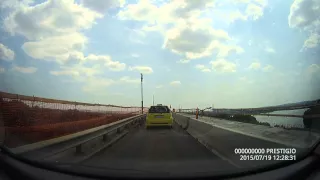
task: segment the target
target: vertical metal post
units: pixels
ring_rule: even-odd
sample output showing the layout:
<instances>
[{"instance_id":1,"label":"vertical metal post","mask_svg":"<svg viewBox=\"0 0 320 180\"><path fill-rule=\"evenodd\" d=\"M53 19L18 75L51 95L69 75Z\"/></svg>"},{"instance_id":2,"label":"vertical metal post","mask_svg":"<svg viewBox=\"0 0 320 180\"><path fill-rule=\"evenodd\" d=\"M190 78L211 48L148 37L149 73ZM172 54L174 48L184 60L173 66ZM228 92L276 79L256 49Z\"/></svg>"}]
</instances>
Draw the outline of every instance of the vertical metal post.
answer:
<instances>
[{"instance_id":1,"label":"vertical metal post","mask_svg":"<svg viewBox=\"0 0 320 180\"><path fill-rule=\"evenodd\" d=\"M141 112L142 110L141 114L143 114L143 75L141 72Z\"/></svg>"}]
</instances>

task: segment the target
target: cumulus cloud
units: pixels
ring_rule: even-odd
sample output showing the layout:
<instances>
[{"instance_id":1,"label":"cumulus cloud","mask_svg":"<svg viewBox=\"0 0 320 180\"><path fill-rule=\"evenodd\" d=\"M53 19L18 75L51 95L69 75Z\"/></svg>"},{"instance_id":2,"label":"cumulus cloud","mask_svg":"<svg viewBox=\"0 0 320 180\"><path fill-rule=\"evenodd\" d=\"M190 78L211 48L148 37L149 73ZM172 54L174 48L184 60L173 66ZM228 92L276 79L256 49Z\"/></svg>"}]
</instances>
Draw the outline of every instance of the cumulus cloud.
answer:
<instances>
[{"instance_id":1,"label":"cumulus cloud","mask_svg":"<svg viewBox=\"0 0 320 180\"><path fill-rule=\"evenodd\" d=\"M56 35L60 35L76 31L82 29L86 29L91 28L97 18L102 17L101 15L82 6L76 3L72 0L68 1L60 0L49 0L39 4L32 6L28 6L20 7L13 11L9 16L4 19L4 26L5 30L12 34L18 34L23 36L30 40L39 40L47 37L51 37Z\"/></svg>"},{"instance_id":2,"label":"cumulus cloud","mask_svg":"<svg viewBox=\"0 0 320 180\"><path fill-rule=\"evenodd\" d=\"M264 72L270 72L274 70L274 67L271 65L266 65L263 69Z\"/></svg>"},{"instance_id":3,"label":"cumulus cloud","mask_svg":"<svg viewBox=\"0 0 320 180\"><path fill-rule=\"evenodd\" d=\"M105 65L105 66L109 68L109 70L114 71L121 71L125 70L126 66L126 64L124 63L122 63L118 61L108 61L110 62L106 62Z\"/></svg>"},{"instance_id":4,"label":"cumulus cloud","mask_svg":"<svg viewBox=\"0 0 320 180\"><path fill-rule=\"evenodd\" d=\"M195 66L195 68L203 72L211 72L211 70L205 66L200 64L199 64Z\"/></svg>"},{"instance_id":5,"label":"cumulus cloud","mask_svg":"<svg viewBox=\"0 0 320 180\"><path fill-rule=\"evenodd\" d=\"M188 0L184 1L175 1L163 2L159 4L153 4L153 1L141 0L134 4L130 4L118 13L118 18L125 20L132 20L144 22L146 23L142 30L147 31L159 31L164 37L163 47L175 53L184 56L187 60L196 59L212 55L214 52L219 53L222 57L226 57L229 53L234 52L239 53L244 52L242 48L235 45L230 45L225 42L231 40L227 32L221 29L216 29L212 27L212 20L201 16L206 11L215 7L216 2L214 1L201 0L195 1ZM236 13L235 16L239 16Z\"/></svg>"},{"instance_id":6,"label":"cumulus cloud","mask_svg":"<svg viewBox=\"0 0 320 180\"><path fill-rule=\"evenodd\" d=\"M317 47L320 41L319 42L320 28L320 1L318 0L295 0L292 4L290 8L290 13L288 17L289 26L292 28L297 28L306 31L310 34L309 38L305 40L303 47L306 48L313 48Z\"/></svg>"},{"instance_id":7,"label":"cumulus cloud","mask_svg":"<svg viewBox=\"0 0 320 180\"><path fill-rule=\"evenodd\" d=\"M236 64L232 62L230 62L224 59L218 59L214 61L209 62L212 64L212 69L217 72L223 73L236 72Z\"/></svg>"},{"instance_id":8,"label":"cumulus cloud","mask_svg":"<svg viewBox=\"0 0 320 180\"><path fill-rule=\"evenodd\" d=\"M317 47L320 42L320 35L318 34L312 33L314 34L312 34L307 38L309 39L306 39L304 43L303 48L313 48Z\"/></svg>"},{"instance_id":9,"label":"cumulus cloud","mask_svg":"<svg viewBox=\"0 0 320 180\"><path fill-rule=\"evenodd\" d=\"M261 64L258 62L254 62L250 64L249 69L257 70L261 68Z\"/></svg>"},{"instance_id":10,"label":"cumulus cloud","mask_svg":"<svg viewBox=\"0 0 320 180\"><path fill-rule=\"evenodd\" d=\"M246 21L248 18L248 16L242 13L238 10L232 12L230 12L228 17L227 15L229 23L232 23L238 20L241 20Z\"/></svg>"},{"instance_id":11,"label":"cumulus cloud","mask_svg":"<svg viewBox=\"0 0 320 180\"><path fill-rule=\"evenodd\" d=\"M39 4L29 3L22 3L18 5L15 3L7 3L1 6L2 8L6 7L10 7L10 11L8 16L4 18L3 29L12 35L19 35L24 37L28 40L22 45L22 49L30 56L36 59L55 61L61 64L68 62L70 59L74 59L75 54L81 54L85 47L88 41L87 37L81 33L82 30L89 29L95 24L97 19L103 17L102 14L92 9L90 5L101 3L106 3L108 2L96 1L94 2L89 0L85 1L82 1L82 4L77 3L73 0L66 1L64 0L48 0ZM119 64L109 63L111 69L118 69L118 66L123 66L123 64Z\"/></svg>"},{"instance_id":12,"label":"cumulus cloud","mask_svg":"<svg viewBox=\"0 0 320 180\"><path fill-rule=\"evenodd\" d=\"M125 70L126 66L126 64L118 61L113 61L111 57L106 55L100 55L90 54L82 60L84 61L82 62L89 63L100 63L98 62L105 64L103 65L109 69L109 70L114 71L121 71Z\"/></svg>"},{"instance_id":13,"label":"cumulus cloud","mask_svg":"<svg viewBox=\"0 0 320 180\"><path fill-rule=\"evenodd\" d=\"M169 83L171 84L169 85L175 85L173 86L179 85L182 83L179 81L173 81Z\"/></svg>"},{"instance_id":14,"label":"cumulus cloud","mask_svg":"<svg viewBox=\"0 0 320 180\"><path fill-rule=\"evenodd\" d=\"M144 74L149 74L153 73L153 69L151 67L145 66L132 66L134 67L129 67L129 70L132 71L137 71Z\"/></svg>"},{"instance_id":15,"label":"cumulus cloud","mask_svg":"<svg viewBox=\"0 0 320 180\"><path fill-rule=\"evenodd\" d=\"M34 73L37 71L37 68L33 67L27 67L15 66L14 65L13 70L18 72L23 73L29 74Z\"/></svg>"},{"instance_id":16,"label":"cumulus cloud","mask_svg":"<svg viewBox=\"0 0 320 180\"><path fill-rule=\"evenodd\" d=\"M27 54L33 58L43 60L51 61L55 61L62 64L68 61L70 56L74 56L74 54L78 54L82 52L80 52L84 47L85 43L87 43L87 38L81 34L77 32L76 32L68 34L56 36L48 37L42 40L36 41L31 41L27 42L22 45L22 48L26 53Z\"/></svg>"},{"instance_id":17,"label":"cumulus cloud","mask_svg":"<svg viewBox=\"0 0 320 180\"><path fill-rule=\"evenodd\" d=\"M14 59L15 55L14 51L13 51L6 46L4 44L0 43L0 59L3 60L8 61L12 61Z\"/></svg>"},{"instance_id":18,"label":"cumulus cloud","mask_svg":"<svg viewBox=\"0 0 320 180\"><path fill-rule=\"evenodd\" d=\"M256 20L260 18L262 15L263 17L263 7L253 4L249 4L247 7L245 13L246 11L246 14L254 20Z\"/></svg>"},{"instance_id":19,"label":"cumulus cloud","mask_svg":"<svg viewBox=\"0 0 320 180\"><path fill-rule=\"evenodd\" d=\"M78 76L81 74L77 71L67 70L63 70L59 71L50 71L50 74L57 76L67 75L68 76Z\"/></svg>"},{"instance_id":20,"label":"cumulus cloud","mask_svg":"<svg viewBox=\"0 0 320 180\"><path fill-rule=\"evenodd\" d=\"M132 78L128 76L123 76L125 77L120 78L120 82L128 83L139 84L140 83L140 79L138 78Z\"/></svg>"},{"instance_id":21,"label":"cumulus cloud","mask_svg":"<svg viewBox=\"0 0 320 180\"><path fill-rule=\"evenodd\" d=\"M196 59L204 57L211 56L215 52L217 52L219 57L224 57L228 56L230 52L242 53L244 51L241 47L234 45L226 45L227 41L231 39L226 31L219 29L214 29L211 25L210 20L206 19L196 20L192 22L187 22L183 21L179 24L173 28L168 30L166 34L165 41L163 47L172 51L177 54L184 55L188 59Z\"/></svg>"},{"instance_id":22,"label":"cumulus cloud","mask_svg":"<svg viewBox=\"0 0 320 180\"><path fill-rule=\"evenodd\" d=\"M308 68L308 72L312 74L316 73L320 73L320 65L316 64L311 64Z\"/></svg>"},{"instance_id":23,"label":"cumulus cloud","mask_svg":"<svg viewBox=\"0 0 320 180\"><path fill-rule=\"evenodd\" d=\"M253 20L257 20L263 16L264 10L266 8L267 4L267 0L226 0L222 2L220 2L220 3L222 7L226 7L231 9L235 9L237 10L226 11L222 11L222 15L221 18L226 19L228 23L232 23L235 21L239 20L246 21L251 19ZM245 6L244 12L239 10L240 9L237 5ZM235 4L236 7L231 6Z\"/></svg>"},{"instance_id":24,"label":"cumulus cloud","mask_svg":"<svg viewBox=\"0 0 320 180\"><path fill-rule=\"evenodd\" d=\"M103 14L104 13L110 8L123 7L125 3L125 0L81 0L81 3L86 7L91 9L95 11Z\"/></svg>"}]
</instances>

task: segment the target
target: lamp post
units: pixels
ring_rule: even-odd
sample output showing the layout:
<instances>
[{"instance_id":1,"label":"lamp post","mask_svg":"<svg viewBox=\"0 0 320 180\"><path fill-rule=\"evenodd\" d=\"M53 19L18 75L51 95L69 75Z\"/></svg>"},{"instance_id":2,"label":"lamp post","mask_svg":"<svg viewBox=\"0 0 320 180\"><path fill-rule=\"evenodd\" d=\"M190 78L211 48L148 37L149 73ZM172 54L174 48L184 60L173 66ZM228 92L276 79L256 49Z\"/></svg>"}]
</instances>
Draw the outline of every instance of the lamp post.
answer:
<instances>
[{"instance_id":1,"label":"lamp post","mask_svg":"<svg viewBox=\"0 0 320 180\"><path fill-rule=\"evenodd\" d=\"M143 114L143 75L141 72L141 110L142 112L141 113Z\"/></svg>"}]
</instances>

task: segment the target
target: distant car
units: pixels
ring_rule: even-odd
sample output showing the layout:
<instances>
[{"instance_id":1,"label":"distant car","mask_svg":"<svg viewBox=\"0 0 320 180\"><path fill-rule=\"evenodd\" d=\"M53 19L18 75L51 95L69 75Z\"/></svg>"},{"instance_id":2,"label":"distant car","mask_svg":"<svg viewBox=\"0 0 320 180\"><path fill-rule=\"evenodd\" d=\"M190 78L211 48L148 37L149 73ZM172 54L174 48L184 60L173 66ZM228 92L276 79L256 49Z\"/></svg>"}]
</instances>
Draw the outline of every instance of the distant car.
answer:
<instances>
[{"instance_id":1,"label":"distant car","mask_svg":"<svg viewBox=\"0 0 320 180\"><path fill-rule=\"evenodd\" d=\"M173 121L173 117L171 112L168 106L158 104L157 106L151 106L147 114L146 121L146 128L153 126L169 126L171 129L172 127Z\"/></svg>"}]
</instances>

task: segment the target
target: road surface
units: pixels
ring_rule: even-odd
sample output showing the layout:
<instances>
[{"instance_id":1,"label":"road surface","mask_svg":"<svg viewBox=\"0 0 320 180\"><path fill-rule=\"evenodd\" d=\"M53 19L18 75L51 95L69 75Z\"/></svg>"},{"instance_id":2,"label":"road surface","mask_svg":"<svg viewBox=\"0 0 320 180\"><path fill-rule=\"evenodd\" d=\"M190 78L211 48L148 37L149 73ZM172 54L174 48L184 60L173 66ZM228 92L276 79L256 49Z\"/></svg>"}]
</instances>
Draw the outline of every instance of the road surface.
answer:
<instances>
[{"instance_id":1,"label":"road surface","mask_svg":"<svg viewBox=\"0 0 320 180\"><path fill-rule=\"evenodd\" d=\"M153 128L148 130L143 127L131 132L118 142L111 147L104 150L87 160L81 163L82 165L107 168L116 169L144 170L162 172L169 172L175 169L176 174L180 169L181 173L190 172L219 171L230 170L234 170L235 166L215 155L204 146L202 145L191 136L184 131L175 123L172 129L164 128Z\"/></svg>"},{"instance_id":2,"label":"road surface","mask_svg":"<svg viewBox=\"0 0 320 180\"><path fill-rule=\"evenodd\" d=\"M159 128L145 129L143 126L132 131L122 139L110 147L96 154L91 158L81 162L81 165L110 169L168 173L168 172L183 173L221 172L231 172L238 170L250 169L279 162L267 160L261 161L240 161L240 155L234 153L235 148L289 148L288 146L263 140L210 126L204 124L200 122L191 122L187 131L183 130L176 122L172 129L164 128ZM199 142L196 138L200 138L210 144L210 146L205 146ZM297 153L301 152L301 149L297 149Z\"/></svg>"}]
</instances>

